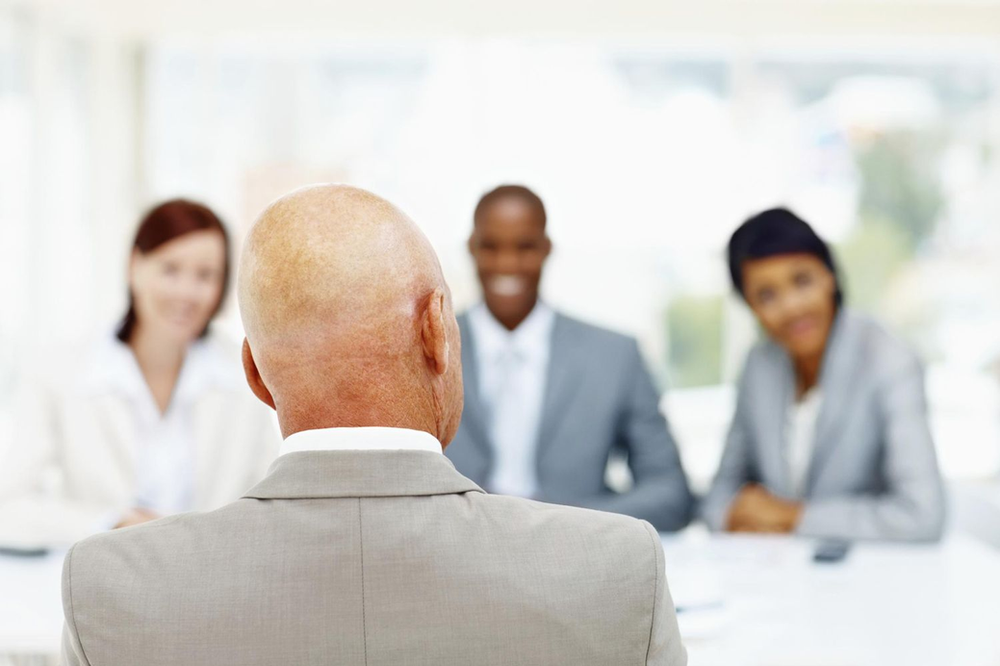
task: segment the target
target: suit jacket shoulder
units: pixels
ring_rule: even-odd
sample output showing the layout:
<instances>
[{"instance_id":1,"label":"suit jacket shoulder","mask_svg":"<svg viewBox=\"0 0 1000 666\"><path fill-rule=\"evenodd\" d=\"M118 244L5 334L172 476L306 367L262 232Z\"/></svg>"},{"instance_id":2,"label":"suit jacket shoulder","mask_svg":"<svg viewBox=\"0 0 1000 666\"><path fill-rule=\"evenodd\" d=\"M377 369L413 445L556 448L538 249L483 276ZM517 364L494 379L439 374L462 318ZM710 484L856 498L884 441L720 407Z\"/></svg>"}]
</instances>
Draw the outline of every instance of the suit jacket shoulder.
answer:
<instances>
[{"instance_id":1,"label":"suit jacket shoulder","mask_svg":"<svg viewBox=\"0 0 1000 666\"><path fill-rule=\"evenodd\" d=\"M564 590L566 605L562 607L563 621L570 622L575 618L582 627L590 620L589 614L575 616L583 608L601 608L618 644L612 663L660 664L684 664L686 660L666 579L662 547L657 532L648 522L620 514L495 495L470 495L469 500L480 506L505 541L505 558L521 550L544 572L544 578L535 580L536 572L518 572L513 584ZM579 635L572 640L582 646L592 639ZM538 663L558 663L555 657ZM586 663L606 663L603 658Z\"/></svg>"},{"instance_id":2,"label":"suit jacket shoulder","mask_svg":"<svg viewBox=\"0 0 1000 666\"><path fill-rule=\"evenodd\" d=\"M482 494L469 498L485 512L503 520L497 524L497 529L509 532L509 537L534 542L539 539L548 540L571 548L575 545L585 550L602 542L609 542L627 552L629 556L641 561L652 554L649 550L648 534L644 521L620 514L501 495Z\"/></svg>"},{"instance_id":3,"label":"suit jacket shoulder","mask_svg":"<svg viewBox=\"0 0 1000 666\"><path fill-rule=\"evenodd\" d=\"M597 347L619 349L626 351L638 346L634 337L606 328L571 317L561 313L557 313L557 326L562 327L568 336L584 345Z\"/></svg>"},{"instance_id":4,"label":"suit jacket shoulder","mask_svg":"<svg viewBox=\"0 0 1000 666\"><path fill-rule=\"evenodd\" d=\"M72 578L75 590L90 598L97 591L111 599L123 599L132 589L136 576L157 576L166 570L175 575L194 562L206 569L225 566L225 557L217 561L200 551L199 544L216 543L215 551L236 550L247 544L248 525L257 524L260 531L266 523L269 530L282 529L283 523L272 522L269 507L255 500L245 498L214 511L179 514L134 527L96 534L77 543L72 550ZM651 548L648 523L628 516L507 496L471 493L464 496L470 512L489 524L491 538L516 554L526 555L532 552L568 554L575 566L565 568L567 573L578 577L584 570L603 571L614 567L618 572L615 582L601 592L619 595L621 584L634 585L636 590L651 589L657 575L655 548ZM322 499L321 502L357 502L357 498ZM300 509L305 505L301 501L288 508Z\"/></svg>"},{"instance_id":5,"label":"suit jacket shoulder","mask_svg":"<svg viewBox=\"0 0 1000 666\"><path fill-rule=\"evenodd\" d=\"M553 362L579 369L589 369L588 373L602 386L611 387L613 395L626 395L618 389L632 380L637 371L647 371L636 338L567 316L560 313L557 316L553 331Z\"/></svg>"},{"instance_id":6,"label":"suit jacket shoulder","mask_svg":"<svg viewBox=\"0 0 1000 666\"><path fill-rule=\"evenodd\" d=\"M904 370L922 367L922 362L914 349L870 316L848 312L846 324L854 328L853 334L855 342L864 358L866 365L882 376L895 374Z\"/></svg>"},{"instance_id":7,"label":"suit jacket shoulder","mask_svg":"<svg viewBox=\"0 0 1000 666\"><path fill-rule=\"evenodd\" d=\"M546 664L646 663L654 628L667 633L674 651L682 654L674 620L663 612L664 575L661 550L654 531L641 521L624 516L479 493L427 497L332 498L267 501L244 499L211 513L182 515L86 539L74 548L64 581L71 641L91 663L220 664L327 663L332 654L342 664L436 663L451 666L469 663L507 664L530 653Z\"/></svg>"},{"instance_id":8,"label":"suit jacket shoulder","mask_svg":"<svg viewBox=\"0 0 1000 666\"><path fill-rule=\"evenodd\" d=\"M554 327L560 330L571 339L587 346L614 347L627 348L638 345L634 337L575 318L556 310ZM468 310L457 314L457 320L462 334L467 336L471 333L471 329Z\"/></svg>"}]
</instances>

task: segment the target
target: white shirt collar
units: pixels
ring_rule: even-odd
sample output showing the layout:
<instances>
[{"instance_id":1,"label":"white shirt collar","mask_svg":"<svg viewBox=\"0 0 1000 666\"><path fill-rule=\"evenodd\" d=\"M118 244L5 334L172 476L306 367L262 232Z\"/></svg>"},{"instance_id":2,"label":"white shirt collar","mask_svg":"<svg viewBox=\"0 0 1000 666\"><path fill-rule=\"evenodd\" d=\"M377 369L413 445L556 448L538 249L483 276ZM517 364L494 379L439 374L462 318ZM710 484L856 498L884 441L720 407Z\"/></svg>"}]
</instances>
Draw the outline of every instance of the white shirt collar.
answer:
<instances>
[{"instance_id":1,"label":"white shirt collar","mask_svg":"<svg viewBox=\"0 0 1000 666\"><path fill-rule=\"evenodd\" d=\"M427 432L403 428L383 427L336 427L301 431L288 436L282 443L279 450L279 455L295 452L306 451L390 450L426 451L442 453L441 443L433 436Z\"/></svg>"},{"instance_id":2,"label":"white shirt collar","mask_svg":"<svg viewBox=\"0 0 1000 666\"><path fill-rule=\"evenodd\" d=\"M542 301L538 301L526 319L512 331L505 328L492 314L483 302L471 308L469 316L476 338L476 345L479 353L491 359L509 349L513 349L529 359L538 360L546 355L551 339L551 334L555 319L555 312Z\"/></svg>"},{"instance_id":3,"label":"white shirt collar","mask_svg":"<svg viewBox=\"0 0 1000 666\"><path fill-rule=\"evenodd\" d=\"M174 394L171 402L185 402L196 398L210 388L237 390L245 388L236 356L230 357L209 338L196 340L189 345ZM129 347L113 334L99 340L80 379L83 390L89 393L117 392L130 397L146 396L149 391L133 353Z\"/></svg>"}]
</instances>

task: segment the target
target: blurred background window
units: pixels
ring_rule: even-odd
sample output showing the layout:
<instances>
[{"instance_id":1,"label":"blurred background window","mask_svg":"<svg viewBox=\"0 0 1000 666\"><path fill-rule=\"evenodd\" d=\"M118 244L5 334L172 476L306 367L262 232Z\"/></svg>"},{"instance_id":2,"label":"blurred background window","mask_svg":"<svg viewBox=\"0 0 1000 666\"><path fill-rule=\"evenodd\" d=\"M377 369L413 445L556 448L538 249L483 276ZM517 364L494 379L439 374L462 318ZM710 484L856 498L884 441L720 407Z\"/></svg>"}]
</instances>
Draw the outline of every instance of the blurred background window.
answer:
<instances>
[{"instance_id":1,"label":"blurred background window","mask_svg":"<svg viewBox=\"0 0 1000 666\"><path fill-rule=\"evenodd\" d=\"M0 152L0 283L23 288L6 288L0 291L0 310L6 314L0 318L0 405L7 404L13 384L13 345L24 333L23 325L30 295L23 289L28 268L26 252L30 209L30 165L26 161L31 158L30 139L32 132L31 98L28 87L27 25L24 17L12 12L0 13L0 144L3 148Z\"/></svg>"},{"instance_id":2,"label":"blurred background window","mask_svg":"<svg viewBox=\"0 0 1000 666\"><path fill-rule=\"evenodd\" d=\"M731 292L723 256L729 234L745 217L766 207L788 204L837 247L851 306L870 312L917 347L928 364L929 389L942 464L950 478L993 477L1000 469L1000 400L995 379L1000 347L1000 55L988 41L935 49L933 37L861 40L850 33L794 43L785 38L650 40L470 37L338 40L241 37L233 31L111 33L65 22L28 4L0 10L0 273L9 287L0 294L0 405L9 404L16 361L44 351L46 345L109 329L124 308L127 250L135 222L144 208L165 197L192 196L219 210L239 238L266 202L295 186L316 181L349 181L391 198L420 223L438 251L459 305L474 303L478 293L465 243L477 197L500 182L521 182L537 190L547 204L555 247L543 288L548 300L581 317L637 335L661 385L668 389L667 408L695 487L702 490L715 468L732 408L732 385L758 332L749 313ZM239 316L230 302L222 326L238 336Z\"/></svg>"}]
</instances>

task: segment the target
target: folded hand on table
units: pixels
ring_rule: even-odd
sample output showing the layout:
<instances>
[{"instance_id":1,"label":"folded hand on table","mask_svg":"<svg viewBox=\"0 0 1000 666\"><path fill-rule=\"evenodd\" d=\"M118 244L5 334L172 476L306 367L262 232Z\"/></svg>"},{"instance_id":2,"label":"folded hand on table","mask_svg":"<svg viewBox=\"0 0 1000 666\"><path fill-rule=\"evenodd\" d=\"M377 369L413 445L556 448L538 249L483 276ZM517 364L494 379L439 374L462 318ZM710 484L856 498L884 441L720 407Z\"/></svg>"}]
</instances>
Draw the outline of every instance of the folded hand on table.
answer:
<instances>
[{"instance_id":1,"label":"folded hand on table","mask_svg":"<svg viewBox=\"0 0 1000 666\"><path fill-rule=\"evenodd\" d=\"M144 523L156 519L160 517L157 513L145 508L137 507L131 509L123 515L119 521L114 527L114 529L128 527Z\"/></svg>"},{"instance_id":2,"label":"folded hand on table","mask_svg":"<svg viewBox=\"0 0 1000 666\"><path fill-rule=\"evenodd\" d=\"M757 484L745 485L730 504L726 527L727 531L745 532L789 533L793 531L798 523L802 509L802 503L778 498L767 491L764 487Z\"/></svg>"}]
</instances>

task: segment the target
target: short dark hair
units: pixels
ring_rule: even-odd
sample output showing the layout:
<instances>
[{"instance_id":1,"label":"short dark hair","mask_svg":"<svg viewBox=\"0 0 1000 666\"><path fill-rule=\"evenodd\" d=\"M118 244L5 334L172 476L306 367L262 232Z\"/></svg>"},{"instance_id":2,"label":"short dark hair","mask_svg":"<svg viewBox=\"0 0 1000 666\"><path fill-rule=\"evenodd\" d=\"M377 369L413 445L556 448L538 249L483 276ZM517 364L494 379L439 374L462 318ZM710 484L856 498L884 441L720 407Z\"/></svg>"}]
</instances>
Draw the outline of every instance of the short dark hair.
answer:
<instances>
[{"instance_id":1,"label":"short dark hair","mask_svg":"<svg viewBox=\"0 0 1000 666\"><path fill-rule=\"evenodd\" d=\"M810 254L820 259L833 274L836 286L835 303L839 308L843 301L843 291L834 259L828 245L816 233L810 225L786 208L773 208L762 212L748 219L732 234L728 246L728 261L730 274L734 288L746 299L743 284L742 268L745 261L785 254Z\"/></svg>"},{"instance_id":2,"label":"short dark hair","mask_svg":"<svg viewBox=\"0 0 1000 666\"><path fill-rule=\"evenodd\" d=\"M150 210L143 218L137 230L132 249L142 254L150 252L170 241L192 232L207 230L216 231L222 235L225 251L225 262L222 288L219 301L212 314L209 324L221 308L225 298L230 279L230 254L229 237L222 222L212 210L202 204L182 199L174 199L162 203ZM130 340L137 321L133 295L130 288L128 294L128 308L117 331L118 340L126 343ZM207 336L209 325L205 326L199 337Z\"/></svg>"},{"instance_id":3,"label":"short dark hair","mask_svg":"<svg viewBox=\"0 0 1000 666\"><path fill-rule=\"evenodd\" d=\"M537 194L525 186L513 184L506 184L497 187L483 195L476 206L473 217L474 224L478 224L487 208L497 200L508 197L519 198L535 209L539 216L543 227L547 224L547 217L544 204Z\"/></svg>"}]
</instances>

